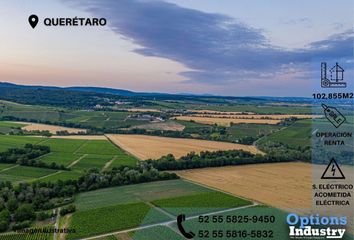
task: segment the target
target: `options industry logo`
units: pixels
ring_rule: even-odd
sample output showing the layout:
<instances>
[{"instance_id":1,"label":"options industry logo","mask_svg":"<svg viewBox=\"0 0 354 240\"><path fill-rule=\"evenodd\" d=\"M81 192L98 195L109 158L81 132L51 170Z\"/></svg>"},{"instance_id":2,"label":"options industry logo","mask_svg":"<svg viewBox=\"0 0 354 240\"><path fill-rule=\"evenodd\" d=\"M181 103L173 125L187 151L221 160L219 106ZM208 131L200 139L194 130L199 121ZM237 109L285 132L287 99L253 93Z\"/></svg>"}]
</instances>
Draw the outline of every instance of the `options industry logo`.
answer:
<instances>
[{"instance_id":1,"label":"options industry logo","mask_svg":"<svg viewBox=\"0 0 354 240\"><path fill-rule=\"evenodd\" d=\"M287 217L287 223L289 226L289 235L290 239L342 239L346 231L344 227L347 223L347 216L321 216L318 214L307 216L299 216L294 213L290 213Z\"/></svg>"}]
</instances>

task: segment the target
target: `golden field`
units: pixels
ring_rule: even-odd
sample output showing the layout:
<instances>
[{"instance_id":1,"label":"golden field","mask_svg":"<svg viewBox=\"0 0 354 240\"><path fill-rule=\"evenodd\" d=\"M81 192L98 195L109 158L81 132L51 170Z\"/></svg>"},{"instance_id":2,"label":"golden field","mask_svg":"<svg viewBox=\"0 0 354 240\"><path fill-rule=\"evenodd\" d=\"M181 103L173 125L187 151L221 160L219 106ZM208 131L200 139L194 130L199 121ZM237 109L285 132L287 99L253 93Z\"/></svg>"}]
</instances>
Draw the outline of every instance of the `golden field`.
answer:
<instances>
[{"instance_id":1,"label":"golden field","mask_svg":"<svg viewBox=\"0 0 354 240\"><path fill-rule=\"evenodd\" d=\"M258 114L241 114L234 112L226 112L228 113L216 112L214 111L213 113L209 112L205 112L202 114L199 113L190 115L180 116L173 117L173 119L188 121L193 121L204 124L211 124L211 125L215 124L223 126L230 126L231 123L245 123L266 124L277 124L283 120L287 118L295 117L299 119L305 119L318 118L322 116L316 115L294 114L278 114L274 115Z\"/></svg>"},{"instance_id":2,"label":"golden field","mask_svg":"<svg viewBox=\"0 0 354 240\"><path fill-rule=\"evenodd\" d=\"M57 131L67 131L67 132L72 134L76 134L80 132L86 132L86 129L71 128L54 125L41 124L37 123L25 122L14 122L16 123L23 124L27 125L21 128L21 129L29 131L48 131L53 134L56 134Z\"/></svg>"},{"instance_id":3,"label":"golden field","mask_svg":"<svg viewBox=\"0 0 354 240\"><path fill-rule=\"evenodd\" d=\"M176 172L180 177L214 188L240 196L270 205L271 206L281 208L307 208L311 207L312 201L311 195L312 191L312 166L308 163L292 162L294 163L277 163L234 166L177 171Z\"/></svg>"},{"instance_id":4,"label":"golden field","mask_svg":"<svg viewBox=\"0 0 354 240\"><path fill-rule=\"evenodd\" d=\"M212 125L216 124L222 126L230 126L231 123L247 123L268 124L277 124L282 120L278 119L255 119L227 118L206 117L183 116L182 116L173 117L173 119L179 120L190 121L198 122L199 123Z\"/></svg>"},{"instance_id":5,"label":"golden field","mask_svg":"<svg viewBox=\"0 0 354 240\"><path fill-rule=\"evenodd\" d=\"M201 140L180 138L174 138L140 135L111 134L106 135L111 141L126 151L130 153L138 158L142 160L151 159L157 159L163 156L171 153L177 158L185 155L193 151L197 153L204 151L233 150L243 150L248 151L255 154L264 154L254 146L245 145L222 142Z\"/></svg>"}]
</instances>

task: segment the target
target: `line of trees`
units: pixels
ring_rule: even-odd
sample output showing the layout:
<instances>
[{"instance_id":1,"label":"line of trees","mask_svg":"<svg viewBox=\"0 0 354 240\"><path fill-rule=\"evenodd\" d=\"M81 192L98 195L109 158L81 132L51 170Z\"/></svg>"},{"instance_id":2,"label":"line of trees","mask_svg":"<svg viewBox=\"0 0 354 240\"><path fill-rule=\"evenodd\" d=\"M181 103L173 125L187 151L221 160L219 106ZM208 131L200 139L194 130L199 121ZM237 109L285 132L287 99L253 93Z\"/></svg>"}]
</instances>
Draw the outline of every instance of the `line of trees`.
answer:
<instances>
[{"instance_id":1,"label":"line of trees","mask_svg":"<svg viewBox=\"0 0 354 240\"><path fill-rule=\"evenodd\" d=\"M42 168L46 168L63 170L67 170L67 168L63 165L58 165L57 163L53 162L49 164L44 162L37 159L38 158L46 154L50 153L50 147L46 146L36 145L31 144L27 144L22 148L11 148L4 152L0 152L0 163L9 163L18 164L24 166L30 166Z\"/></svg>"},{"instance_id":2,"label":"line of trees","mask_svg":"<svg viewBox=\"0 0 354 240\"><path fill-rule=\"evenodd\" d=\"M257 145L261 150L267 153L267 155L271 156L278 159L288 159L294 161L296 161L311 162L312 158L312 150L310 146L302 146L294 147L283 143L270 141L266 141L258 144Z\"/></svg>"},{"instance_id":3,"label":"line of trees","mask_svg":"<svg viewBox=\"0 0 354 240\"><path fill-rule=\"evenodd\" d=\"M295 159L285 158L278 158L274 156L270 155L259 155L261 154L254 155L248 152L240 150L231 150L227 151L220 151L212 152L206 151L199 154L192 152L178 159L177 159L171 154L164 156L157 160L147 160L147 162L159 170L165 171L166 170L178 170L200 168L213 167L217 167L235 165L253 164L260 163L283 162L289 161L293 161Z\"/></svg>"}]
</instances>

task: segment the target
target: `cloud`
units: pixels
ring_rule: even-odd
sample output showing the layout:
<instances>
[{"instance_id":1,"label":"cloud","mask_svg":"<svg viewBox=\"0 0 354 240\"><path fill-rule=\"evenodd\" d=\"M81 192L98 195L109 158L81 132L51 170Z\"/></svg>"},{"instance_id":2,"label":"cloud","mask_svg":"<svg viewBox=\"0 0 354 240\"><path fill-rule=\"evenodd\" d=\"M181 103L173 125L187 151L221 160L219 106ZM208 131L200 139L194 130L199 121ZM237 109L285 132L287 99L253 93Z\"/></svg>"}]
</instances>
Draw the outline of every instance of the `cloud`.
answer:
<instances>
[{"instance_id":1,"label":"cloud","mask_svg":"<svg viewBox=\"0 0 354 240\"><path fill-rule=\"evenodd\" d=\"M223 82L237 81L258 78L266 78L275 73L287 72L287 66L296 65L297 70L309 63L314 59L352 58L353 48L353 31L346 32L341 35L336 35L324 40L312 43L303 49L287 50L271 45L262 32L262 30L253 28L226 15L207 13L197 10L184 8L174 4L160 1L132 0L110 0L106 1L92 0L80 2L69 0L65 1L80 7L96 16L107 18L109 26L114 32L129 39L141 47L133 51L139 54L170 59L181 63L192 70L179 73L188 78L188 82L198 82L216 84ZM308 20L302 18L303 22Z\"/></svg>"},{"instance_id":2,"label":"cloud","mask_svg":"<svg viewBox=\"0 0 354 240\"><path fill-rule=\"evenodd\" d=\"M280 20L280 23L287 25L301 25L307 28L311 28L313 26L312 21L308 18L298 18L296 19L286 19Z\"/></svg>"}]
</instances>

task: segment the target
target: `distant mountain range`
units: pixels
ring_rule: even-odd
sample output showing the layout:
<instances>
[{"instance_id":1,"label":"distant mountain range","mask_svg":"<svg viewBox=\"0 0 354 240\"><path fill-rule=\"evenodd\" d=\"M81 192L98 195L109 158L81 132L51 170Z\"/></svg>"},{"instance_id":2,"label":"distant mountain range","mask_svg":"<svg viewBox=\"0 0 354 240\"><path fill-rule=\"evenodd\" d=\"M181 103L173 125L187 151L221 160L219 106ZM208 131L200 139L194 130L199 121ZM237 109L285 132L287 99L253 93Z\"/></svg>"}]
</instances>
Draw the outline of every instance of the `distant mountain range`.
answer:
<instances>
[{"instance_id":1,"label":"distant mountain range","mask_svg":"<svg viewBox=\"0 0 354 240\"><path fill-rule=\"evenodd\" d=\"M110 94L123 96L128 97L159 97L168 98L185 97L216 98L242 99L257 100L264 100L280 102L309 102L311 98L297 97L270 97L266 96L252 97L244 97L224 96L220 96L208 94L199 94L181 93L177 94L161 93L141 92L137 92L121 89L108 88L100 87L87 87L79 86L67 87L63 87L32 85L21 85L5 82L0 82L0 88L7 88L28 89L32 89L36 90L40 89L51 90L63 90L81 92L85 92L106 94Z\"/></svg>"},{"instance_id":2,"label":"distant mountain range","mask_svg":"<svg viewBox=\"0 0 354 240\"><path fill-rule=\"evenodd\" d=\"M149 93L139 93L126 90L118 89L107 88L95 87L79 87L81 86L75 87L63 87L45 86L25 85L19 85L6 82L0 82L0 87L5 88L17 88L36 89L57 90L67 90L71 91L90 92L119 95L126 96L138 96L147 94Z\"/></svg>"}]
</instances>

